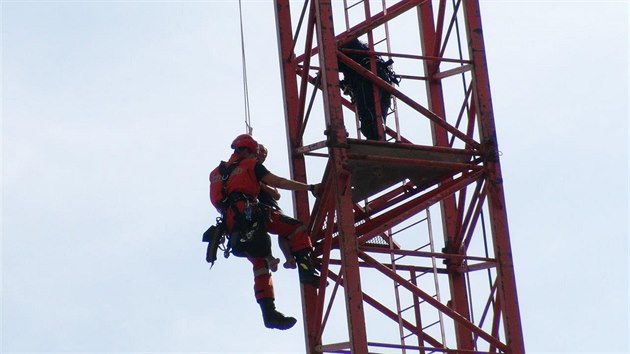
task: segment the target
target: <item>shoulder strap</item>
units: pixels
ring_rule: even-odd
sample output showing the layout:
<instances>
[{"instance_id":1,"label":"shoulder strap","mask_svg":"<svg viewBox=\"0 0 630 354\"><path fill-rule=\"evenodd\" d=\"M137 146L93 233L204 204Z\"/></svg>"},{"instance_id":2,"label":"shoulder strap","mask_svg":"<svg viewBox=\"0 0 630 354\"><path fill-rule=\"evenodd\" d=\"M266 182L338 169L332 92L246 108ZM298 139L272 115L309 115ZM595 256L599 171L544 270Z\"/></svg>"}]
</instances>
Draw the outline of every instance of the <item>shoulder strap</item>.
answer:
<instances>
[{"instance_id":1,"label":"shoulder strap","mask_svg":"<svg viewBox=\"0 0 630 354\"><path fill-rule=\"evenodd\" d=\"M240 159L239 159L230 164L230 165L226 167L226 162L222 160L219 166L219 171L224 181L228 179L230 175L242 160Z\"/></svg>"},{"instance_id":2,"label":"shoulder strap","mask_svg":"<svg viewBox=\"0 0 630 354\"><path fill-rule=\"evenodd\" d=\"M238 159L226 167L226 162L222 160L219 166L219 172L221 176L222 180L222 186L221 184L222 192L222 200L225 201L227 197L226 186L227 181L233 171L239 164L242 160Z\"/></svg>"}]
</instances>

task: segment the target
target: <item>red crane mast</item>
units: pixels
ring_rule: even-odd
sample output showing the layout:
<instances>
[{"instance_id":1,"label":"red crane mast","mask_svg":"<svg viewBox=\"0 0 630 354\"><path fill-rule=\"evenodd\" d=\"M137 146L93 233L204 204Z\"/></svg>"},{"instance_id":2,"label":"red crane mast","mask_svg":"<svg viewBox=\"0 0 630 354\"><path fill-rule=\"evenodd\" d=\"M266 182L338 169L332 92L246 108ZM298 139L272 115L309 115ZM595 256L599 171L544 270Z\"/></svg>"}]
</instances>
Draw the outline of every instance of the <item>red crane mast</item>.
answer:
<instances>
[{"instance_id":1,"label":"red crane mast","mask_svg":"<svg viewBox=\"0 0 630 354\"><path fill-rule=\"evenodd\" d=\"M505 202L479 6L478 0L441 1L413 0L389 1L274 0L277 28L291 173L294 180L312 183L322 180L324 193L311 205L306 192L294 193L295 215L309 224L323 278L328 279L316 289L308 286L302 288L307 353L417 352L422 353L525 353L524 347ZM365 122L357 120L357 104L341 91L339 65L349 67L371 86L378 139L365 140L358 129ZM399 86L385 81L376 71L378 59L393 59L393 67L401 81ZM367 44L369 63L360 63L352 59L352 53L345 45L357 39ZM392 108L383 114L380 96L391 94Z\"/></svg>"}]
</instances>

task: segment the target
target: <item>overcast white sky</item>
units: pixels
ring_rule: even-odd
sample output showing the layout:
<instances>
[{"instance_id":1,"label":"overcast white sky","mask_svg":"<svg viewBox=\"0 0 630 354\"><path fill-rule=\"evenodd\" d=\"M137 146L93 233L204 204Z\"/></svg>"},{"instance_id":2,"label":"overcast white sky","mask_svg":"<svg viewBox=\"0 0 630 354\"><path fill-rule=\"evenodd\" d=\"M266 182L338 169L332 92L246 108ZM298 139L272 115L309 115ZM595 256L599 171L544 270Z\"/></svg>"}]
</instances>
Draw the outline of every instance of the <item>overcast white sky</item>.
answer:
<instances>
[{"instance_id":1,"label":"overcast white sky","mask_svg":"<svg viewBox=\"0 0 630 354\"><path fill-rule=\"evenodd\" d=\"M2 49L2 267L0 353L51 352L148 353L181 352L236 353L298 353L304 351L302 324L287 332L265 330L252 294L250 265L246 261L230 258L208 272L200 236L216 214L207 201L207 175L220 159L228 157L231 138L244 131L237 1L1 1ZM525 341L529 353L628 353L628 1L482 1L482 14L502 162ZM279 175L288 176L287 158L272 1L244 1L252 115L256 134L271 150L266 166ZM280 310L297 316L302 312L296 275L285 270L273 276ZM289 194L284 195L283 208L292 210Z\"/></svg>"}]
</instances>

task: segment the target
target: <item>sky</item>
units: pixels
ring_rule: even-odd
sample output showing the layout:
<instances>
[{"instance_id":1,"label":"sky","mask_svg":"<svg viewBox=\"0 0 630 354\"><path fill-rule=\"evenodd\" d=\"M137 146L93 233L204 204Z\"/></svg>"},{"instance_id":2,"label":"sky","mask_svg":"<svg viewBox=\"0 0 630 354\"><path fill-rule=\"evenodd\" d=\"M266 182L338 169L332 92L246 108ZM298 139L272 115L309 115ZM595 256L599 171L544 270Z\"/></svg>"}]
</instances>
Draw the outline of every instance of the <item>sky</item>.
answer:
<instances>
[{"instance_id":1,"label":"sky","mask_svg":"<svg viewBox=\"0 0 630 354\"><path fill-rule=\"evenodd\" d=\"M217 215L208 202L208 173L222 159L228 158L231 139L245 130L237 1L34 1L1 1L2 195L0 353L304 353L302 319L290 332L264 330L257 305L252 299L250 263L239 259L220 259L211 271L205 261L201 234ZM628 353L628 342L628 133L628 1L512 1L480 1L501 159L525 343L528 353ZM266 166L277 175L289 176L272 1L245 0L244 8L250 106L255 135L270 148ZM278 308L289 315L302 316L299 289L295 273L280 271L274 275ZM290 194L284 193L280 205L292 211Z\"/></svg>"}]
</instances>

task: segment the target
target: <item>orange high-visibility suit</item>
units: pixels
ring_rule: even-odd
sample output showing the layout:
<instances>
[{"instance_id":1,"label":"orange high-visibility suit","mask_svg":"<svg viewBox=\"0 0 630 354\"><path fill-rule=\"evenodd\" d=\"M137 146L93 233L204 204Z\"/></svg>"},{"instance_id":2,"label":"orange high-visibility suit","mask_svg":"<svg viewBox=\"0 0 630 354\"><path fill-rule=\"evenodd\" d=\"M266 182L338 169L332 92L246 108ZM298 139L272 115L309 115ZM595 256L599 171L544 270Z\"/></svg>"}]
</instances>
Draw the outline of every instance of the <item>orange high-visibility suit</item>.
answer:
<instances>
[{"instance_id":1,"label":"orange high-visibility suit","mask_svg":"<svg viewBox=\"0 0 630 354\"><path fill-rule=\"evenodd\" d=\"M217 166L210 174L210 198L213 205L223 213L229 234L233 230L236 213L243 213L247 204L258 208L256 196L260 193L260 181L269 171L255 158L250 158L239 160L238 154L233 154L225 165L238 164L224 182ZM267 216L266 225L267 231L287 240L292 253L312 248L312 244L304 224L298 220L287 216L270 208L265 208ZM264 257L247 257L252 264L254 276L254 290L256 299L269 298L274 298L273 284L270 271ZM220 203L226 199L234 199L230 205L226 206ZM225 196L223 193L221 183L225 183ZM229 197L239 194L238 199Z\"/></svg>"}]
</instances>

